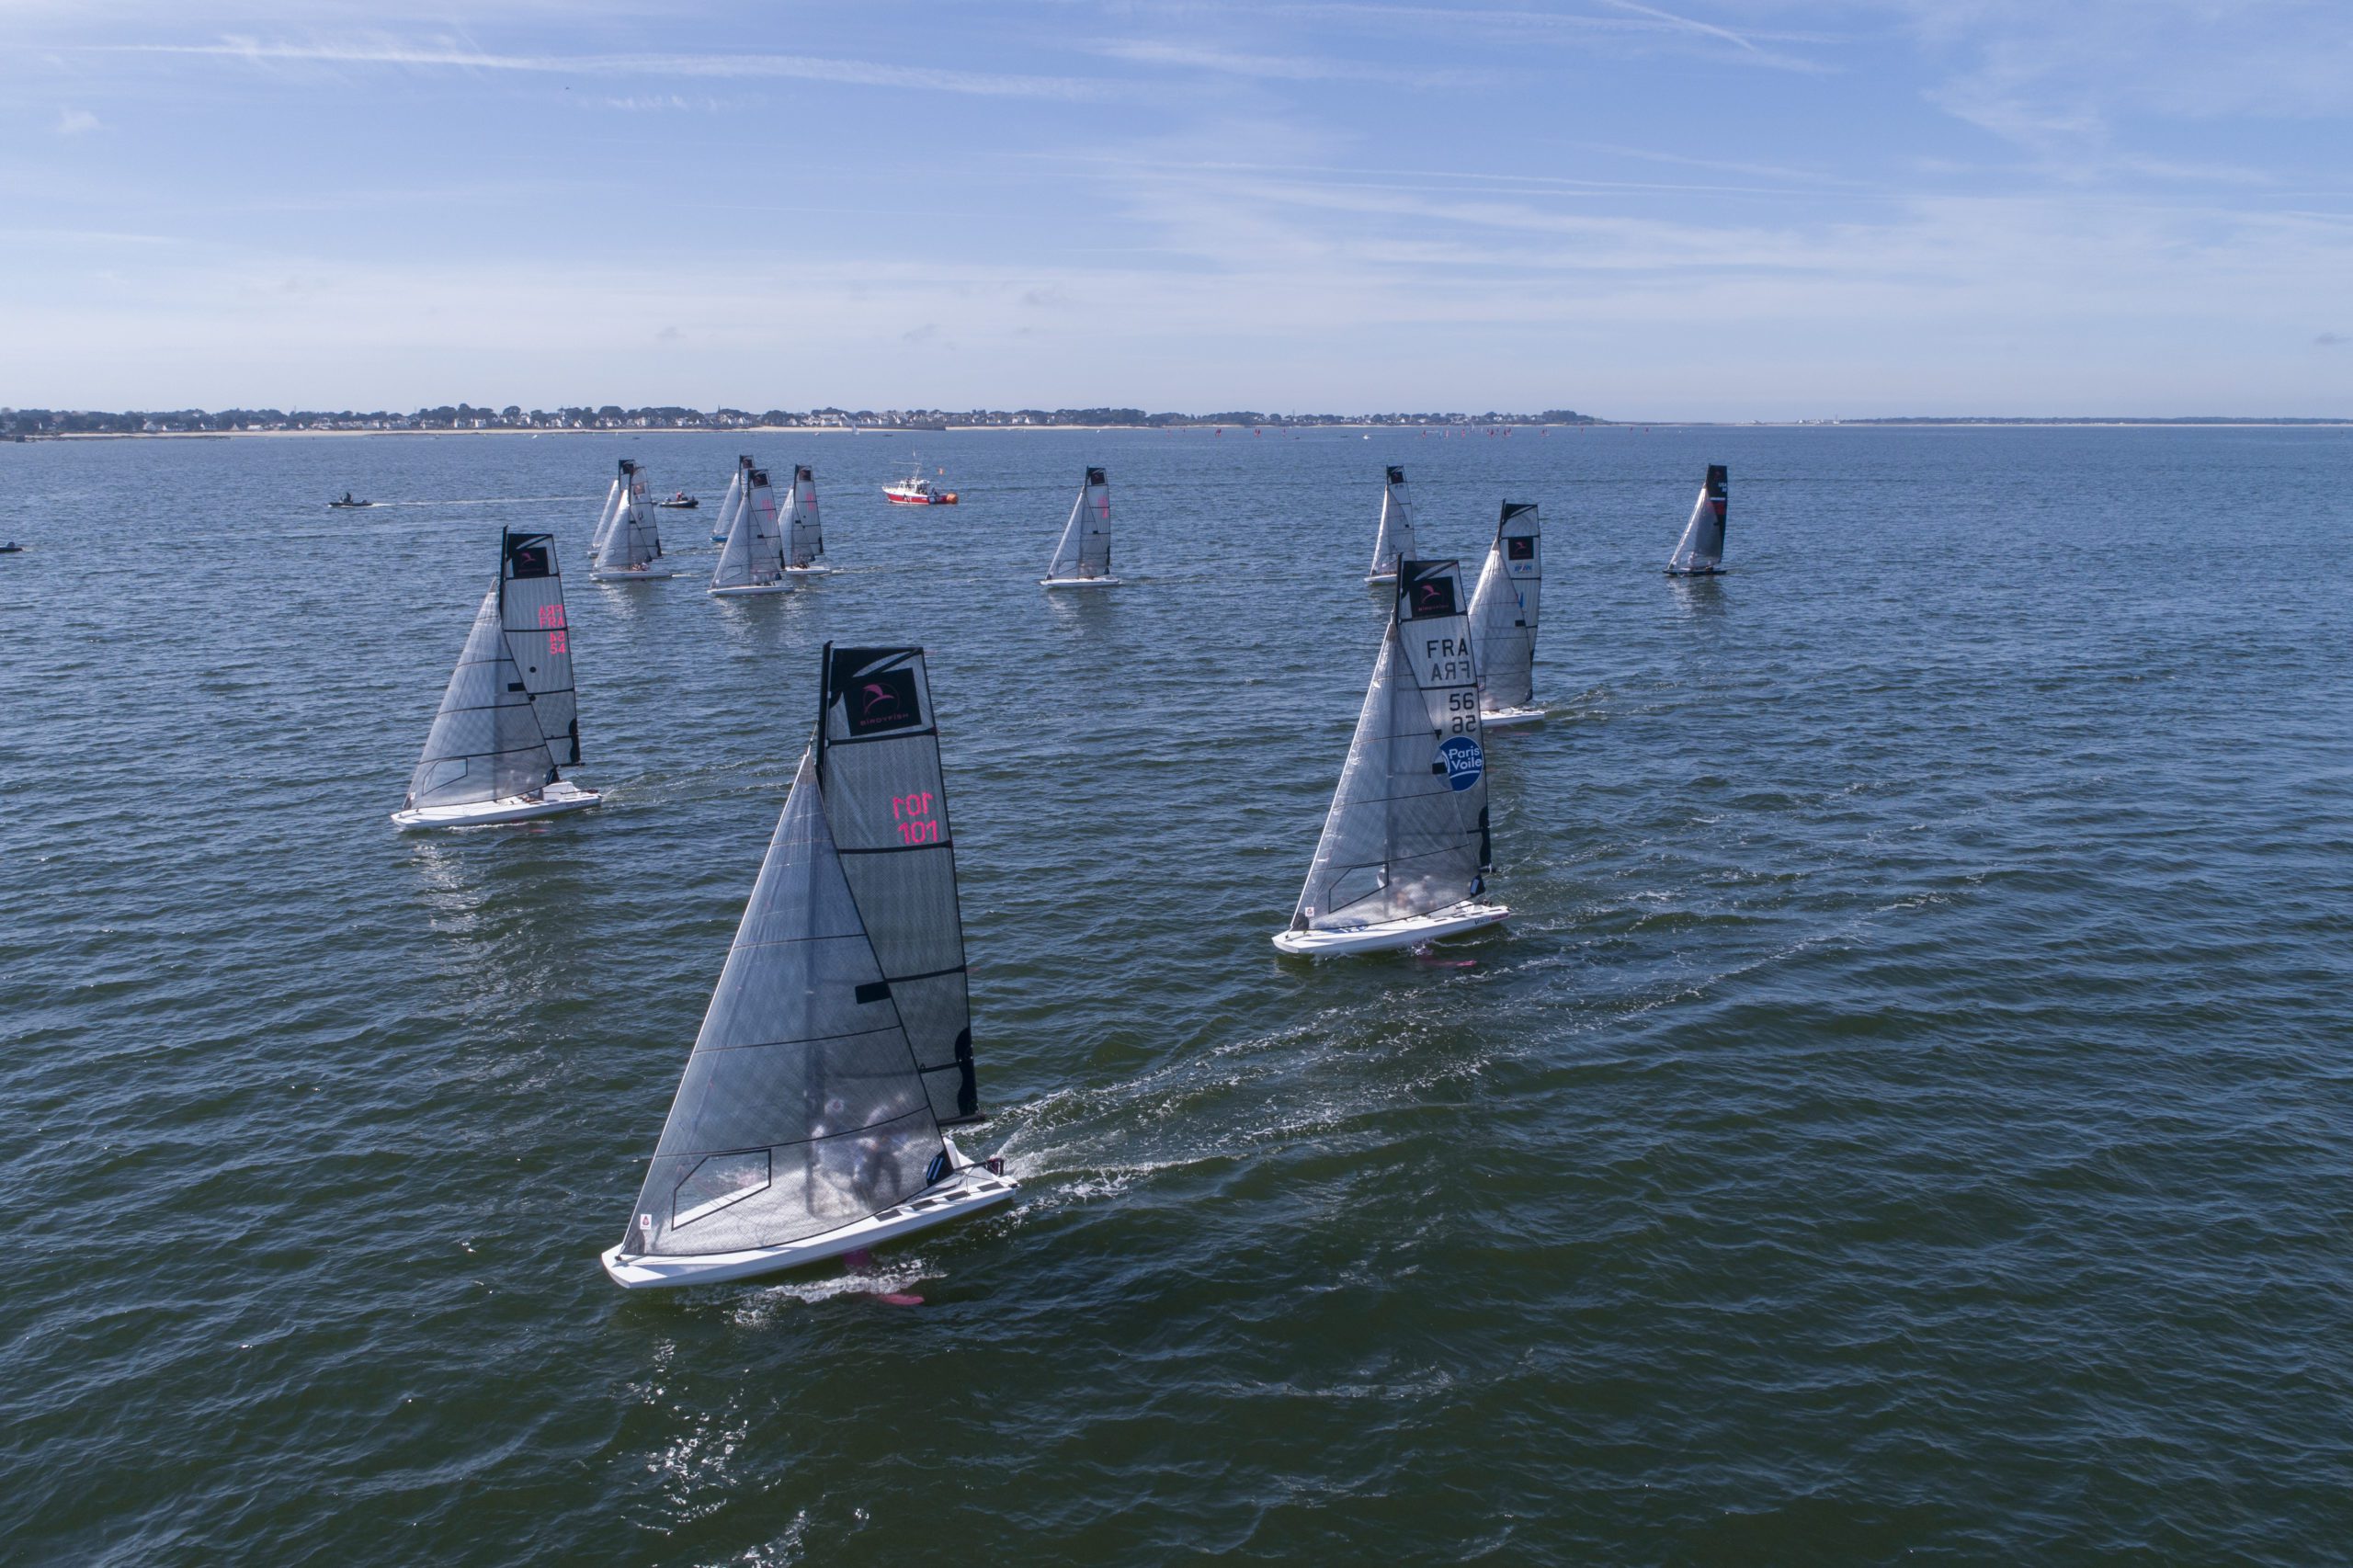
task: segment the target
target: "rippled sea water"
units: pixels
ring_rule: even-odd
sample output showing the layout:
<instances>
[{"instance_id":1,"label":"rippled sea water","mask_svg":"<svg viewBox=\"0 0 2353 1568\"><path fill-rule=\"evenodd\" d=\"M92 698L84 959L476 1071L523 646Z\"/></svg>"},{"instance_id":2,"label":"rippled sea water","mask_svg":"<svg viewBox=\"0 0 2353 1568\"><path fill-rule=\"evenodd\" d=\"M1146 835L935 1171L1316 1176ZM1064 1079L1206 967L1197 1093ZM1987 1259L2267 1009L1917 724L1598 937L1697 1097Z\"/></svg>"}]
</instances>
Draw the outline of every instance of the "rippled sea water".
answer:
<instances>
[{"instance_id":1,"label":"rippled sea water","mask_svg":"<svg viewBox=\"0 0 2353 1568\"><path fill-rule=\"evenodd\" d=\"M1201 1558L1599 1562L2332 1562L2353 1541L2353 699L2347 699L2353 431L1652 429L1493 436L1041 433L255 439L0 446L15 556L0 557L0 1140L10 1245L0 1297L0 1557L73 1562L1178 1562ZM926 1301L893 1309L834 1272L664 1298L622 1295L595 1261L619 1234L806 735L824 640L927 645L960 849L983 1094L1023 1201L881 1255L881 1278ZM1382 626L1363 574L1386 461L1407 466L1427 554L1481 554L1501 499L1540 501L1548 532L1541 728L1490 741L1505 931L1449 950L1472 967L1277 959ZM388 826L506 525L556 530L573 608L585 765L608 808L537 826L405 837ZM737 450L815 465L837 574L778 600L710 601L694 579L609 589L586 581L584 542L618 455L707 498L665 526L707 572L707 524ZM1087 463L1109 468L1122 590L1051 599L1034 585ZM1710 460L1732 467L1728 577L1677 584L1658 572ZM954 510L885 506L912 447L965 496ZM347 486L394 506L330 514Z\"/></svg>"}]
</instances>

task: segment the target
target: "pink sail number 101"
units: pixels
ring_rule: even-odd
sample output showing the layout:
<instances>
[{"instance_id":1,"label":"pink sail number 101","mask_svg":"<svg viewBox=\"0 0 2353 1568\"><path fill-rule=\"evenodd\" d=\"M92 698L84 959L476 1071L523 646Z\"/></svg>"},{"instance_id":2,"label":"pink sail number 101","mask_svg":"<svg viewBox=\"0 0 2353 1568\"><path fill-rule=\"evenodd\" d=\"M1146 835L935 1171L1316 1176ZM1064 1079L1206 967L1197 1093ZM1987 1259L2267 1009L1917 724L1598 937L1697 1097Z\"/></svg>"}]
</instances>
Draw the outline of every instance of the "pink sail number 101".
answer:
<instances>
[{"instance_id":1,"label":"pink sail number 101","mask_svg":"<svg viewBox=\"0 0 2353 1568\"><path fill-rule=\"evenodd\" d=\"M903 845L934 844L940 842L940 824L933 814L935 797L933 791L926 791L892 798L894 821Z\"/></svg>"}]
</instances>

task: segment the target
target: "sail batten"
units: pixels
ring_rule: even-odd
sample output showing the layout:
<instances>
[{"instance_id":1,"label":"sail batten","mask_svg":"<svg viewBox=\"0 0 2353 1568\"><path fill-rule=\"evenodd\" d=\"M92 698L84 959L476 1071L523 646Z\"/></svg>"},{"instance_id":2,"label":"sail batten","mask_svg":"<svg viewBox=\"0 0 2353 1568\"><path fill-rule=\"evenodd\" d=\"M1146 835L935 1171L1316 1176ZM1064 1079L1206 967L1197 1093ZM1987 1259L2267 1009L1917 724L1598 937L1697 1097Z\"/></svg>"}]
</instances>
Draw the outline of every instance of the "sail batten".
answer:
<instances>
[{"instance_id":1,"label":"sail batten","mask_svg":"<svg viewBox=\"0 0 2353 1568\"><path fill-rule=\"evenodd\" d=\"M1506 502L1472 601L1471 620L1484 712L1524 708L1533 701L1532 658L1540 615L1541 545L1539 514L1536 505Z\"/></svg>"},{"instance_id":2,"label":"sail batten","mask_svg":"<svg viewBox=\"0 0 2353 1568\"><path fill-rule=\"evenodd\" d=\"M1458 562L1399 561L1397 594L1346 763L1290 926L1293 931L1343 931L1433 915L1477 896L1490 856L1477 673Z\"/></svg>"},{"instance_id":3,"label":"sail batten","mask_svg":"<svg viewBox=\"0 0 2353 1568\"><path fill-rule=\"evenodd\" d=\"M1399 465L1386 466L1382 506L1370 569L1370 578L1382 581L1395 574L1400 559L1415 556L1415 547L1406 495L1404 472Z\"/></svg>"},{"instance_id":4,"label":"sail batten","mask_svg":"<svg viewBox=\"0 0 2353 1568\"><path fill-rule=\"evenodd\" d=\"M1711 465L1688 524L1677 545L1666 571L1673 574L1704 574L1720 570L1728 506L1726 465Z\"/></svg>"}]
</instances>

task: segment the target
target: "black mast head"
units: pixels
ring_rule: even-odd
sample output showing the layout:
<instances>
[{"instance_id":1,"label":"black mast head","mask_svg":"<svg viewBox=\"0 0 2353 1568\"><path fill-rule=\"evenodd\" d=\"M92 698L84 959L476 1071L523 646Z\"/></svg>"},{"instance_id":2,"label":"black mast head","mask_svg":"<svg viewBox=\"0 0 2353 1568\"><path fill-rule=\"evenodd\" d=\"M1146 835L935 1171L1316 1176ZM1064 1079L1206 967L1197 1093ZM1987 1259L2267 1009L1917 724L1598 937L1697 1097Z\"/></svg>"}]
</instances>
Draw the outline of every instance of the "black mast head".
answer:
<instances>
[{"instance_id":1,"label":"black mast head","mask_svg":"<svg viewBox=\"0 0 2353 1568\"><path fill-rule=\"evenodd\" d=\"M1391 485L1401 484L1405 482L1404 472L1400 465L1388 465L1386 469L1386 483Z\"/></svg>"}]
</instances>

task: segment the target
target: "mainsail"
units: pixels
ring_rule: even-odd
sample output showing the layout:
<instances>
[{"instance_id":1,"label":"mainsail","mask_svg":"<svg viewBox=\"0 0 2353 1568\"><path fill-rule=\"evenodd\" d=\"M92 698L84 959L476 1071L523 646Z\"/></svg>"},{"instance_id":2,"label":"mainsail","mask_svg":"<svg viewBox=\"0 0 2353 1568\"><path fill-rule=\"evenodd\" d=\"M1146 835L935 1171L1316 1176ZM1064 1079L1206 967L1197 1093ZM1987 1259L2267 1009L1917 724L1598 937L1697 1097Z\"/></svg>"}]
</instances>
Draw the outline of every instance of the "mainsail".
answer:
<instances>
[{"instance_id":1,"label":"mainsail","mask_svg":"<svg viewBox=\"0 0 2353 1568\"><path fill-rule=\"evenodd\" d=\"M888 1210L932 1183L947 1165L942 1122L976 1117L955 879L922 650L826 648L824 712L813 744L803 756L645 1179L621 1251L631 1256L686 1256L783 1246ZM934 1061L943 1031L953 1029L944 1067Z\"/></svg>"},{"instance_id":2,"label":"mainsail","mask_svg":"<svg viewBox=\"0 0 2353 1568\"><path fill-rule=\"evenodd\" d=\"M576 705L562 586L551 534L508 532L503 538L500 577L483 601L409 786L404 809L478 803L520 796L556 780L560 767L579 762Z\"/></svg>"},{"instance_id":3,"label":"mainsail","mask_svg":"<svg viewBox=\"0 0 2353 1568\"><path fill-rule=\"evenodd\" d=\"M1717 571L1722 551L1727 506L1727 466L1718 464L1708 467L1705 483L1666 571L1675 574L1702 574Z\"/></svg>"},{"instance_id":4,"label":"mainsail","mask_svg":"<svg viewBox=\"0 0 2353 1568\"><path fill-rule=\"evenodd\" d=\"M733 527L736 510L743 503L745 476L755 464L750 455L739 455L737 469L732 472L729 485L713 521L712 538L714 541L725 540Z\"/></svg>"},{"instance_id":5,"label":"mainsail","mask_svg":"<svg viewBox=\"0 0 2353 1568\"><path fill-rule=\"evenodd\" d=\"M1490 858L1487 805L1476 671L1458 562L1401 560L1393 610L1324 828L1291 923L1292 931L1339 931L1436 913L1479 895Z\"/></svg>"},{"instance_id":6,"label":"mainsail","mask_svg":"<svg viewBox=\"0 0 2353 1568\"><path fill-rule=\"evenodd\" d=\"M602 547L597 551L591 564L597 572L615 572L643 568L662 557L663 551L645 475L632 460L620 460L626 485L625 501L608 528Z\"/></svg>"},{"instance_id":7,"label":"mainsail","mask_svg":"<svg viewBox=\"0 0 2353 1568\"><path fill-rule=\"evenodd\" d=\"M787 509L787 562L791 568L808 570L824 551L813 472L808 465L797 465L793 472L792 487Z\"/></svg>"},{"instance_id":8,"label":"mainsail","mask_svg":"<svg viewBox=\"0 0 2353 1568\"><path fill-rule=\"evenodd\" d=\"M1405 476L1401 466L1390 465L1386 468L1382 507L1370 571L1370 580L1385 580L1395 574L1399 559L1413 556L1415 548L1405 493Z\"/></svg>"},{"instance_id":9,"label":"mainsail","mask_svg":"<svg viewBox=\"0 0 2353 1568\"><path fill-rule=\"evenodd\" d=\"M735 517L719 557L710 584L712 589L769 585L782 581L784 559L775 500L766 470L748 470Z\"/></svg>"},{"instance_id":10,"label":"mainsail","mask_svg":"<svg viewBox=\"0 0 2353 1568\"><path fill-rule=\"evenodd\" d=\"M625 505L633 463L621 459L620 474L611 483L591 538L589 558L592 564L600 557L616 519Z\"/></svg>"},{"instance_id":11,"label":"mainsail","mask_svg":"<svg viewBox=\"0 0 2353 1568\"><path fill-rule=\"evenodd\" d=\"M1104 578L1110 575L1110 534L1108 487L1105 470L1092 466L1086 471L1084 482L1047 572L1047 581Z\"/></svg>"},{"instance_id":12,"label":"mainsail","mask_svg":"<svg viewBox=\"0 0 2353 1568\"><path fill-rule=\"evenodd\" d=\"M1527 708L1532 701L1532 654L1538 627L1540 582L1540 542L1538 506L1504 502L1496 533L1472 598L1471 621L1484 711Z\"/></svg>"}]
</instances>

